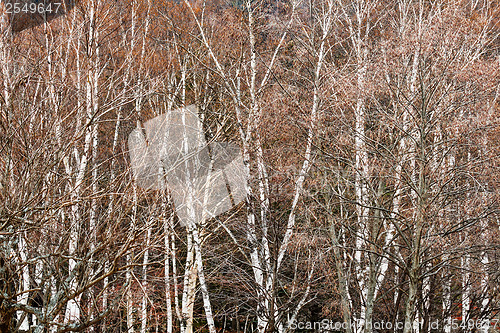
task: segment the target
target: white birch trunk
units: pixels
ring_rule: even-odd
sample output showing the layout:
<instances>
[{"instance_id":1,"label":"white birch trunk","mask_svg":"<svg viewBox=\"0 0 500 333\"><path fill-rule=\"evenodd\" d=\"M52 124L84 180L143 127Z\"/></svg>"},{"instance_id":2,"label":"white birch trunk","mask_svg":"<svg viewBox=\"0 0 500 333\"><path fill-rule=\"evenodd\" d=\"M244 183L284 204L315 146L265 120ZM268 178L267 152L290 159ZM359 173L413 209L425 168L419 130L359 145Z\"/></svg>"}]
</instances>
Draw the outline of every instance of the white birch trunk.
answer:
<instances>
[{"instance_id":1,"label":"white birch trunk","mask_svg":"<svg viewBox=\"0 0 500 333\"><path fill-rule=\"evenodd\" d=\"M133 301L134 297L131 286L132 280L133 268L129 267L126 274L126 280L129 286L128 288L126 297L127 301L127 333L134 333L135 329L134 306ZM131 46L129 55L130 57L130 61L133 61L133 56L138 36L137 22L138 20L138 2L134 0L131 6L131 41L130 39ZM141 115L142 93L142 78L139 76L137 84L135 100L135 113L137 120L138 128L143 129ZM137 226L137 186L134 181L134 209L132 223L132 227L134 230ZM143 64L144 48L141 51L141 57L139 60L139 72L142 76L141 69ZM131 264L131 259L133 255L127 255L128 264ZM141 319L141 329L143 324Z\"/></svg>"},{"instance_id":2,"label":"white birch trunk","mask_svg":"<svg viewBox=\"0 0 500 333\"><path fill-rule=\"evenodd\" d=\"M482 267L481 271L480 294L482 298L481 305L481 313L486 315L481 319L484 319L480 328L480 333L488 333L490 326L489 309L490 305L489 288L489 278L487 269L489 264L489 259L487 251L482 251L481 256L481 263ZM488 237L489 231L488 226L486 221L482 221L481 226L481 230L483 243L482 245L486 247L488 246Z\"/></svg>"},{"instance_id":3,"label":"white birch trunk","mask_svg":"<svg viewBox=\"0 0 500 333\"><path fill-rule=\"evenodd\" d=\"M490 298L489 295L489 278L488 274L487 269L489 262L488 253L484 251L481 258L481 263L483 267L483 271L481 275L481 294L482 298L481 305L481 313L486 314L488 317L489 311ZM490 326L490 318L486 317L482 322L480 329L480 333L488 333ZM488 233L487 229L482 232L486 234Z\"/></svg>"},{"instance_id":4,"label":"white birch trunk","mask_svg":"<svg viewBox=\"0 0 500 333\"><path fill-rule=\"evenodd\" d=\"M176 243L174 227L173 200L169 193L166 197L166 204L168 204L170 208L170 215L167 222L165 222L165 240L166 252L165 265L167 281L166 282L167 304L167 331L170 333L169 328L173 331L173 323L174 321L171 307L170 292L170 280L168 272L169 268L169 260L171 261L172 267L172 274L174 294L173 300L176 317L181 327L181 332L183 329L183 318L179 304L180 301L179 296L176 255ZM174 104L173 100L178 95L178 90L175 86L175 79L173 76L169 82L168 89L172 97L167 100L166 110L172 110ZM166 188L165 183L165 178L162 176L160 184L162 184L161 188ZM181 82L183 89L183 102L185 105L185 96L184 92L185 82ZM164 170L160 170L160 175L164 175ZM169 236L170 238L170 246L169 243Z\"/></svg>"},{"instance_id":5,"label":"white birch trunk","mask_svg":"<svg viewBox=\"0 0 500 333\"><path fill-rule=\"evenodd\" d=\"M354 117L355 121L354 147L355 151L355 179L354 186L357 204L356 209L358 225L358 231L356 232L355 251L355 272L361 295L360 314L356 321L357 327L357 333L364 331L371 332L371 322L365 323L370 315L371 309L367 309L369 289L372 287L368 285L369 266L363 262L366 255L364 252L367 247L370 237L368 229L369 202L367 185L368 175L368 157L365 140L365 124L366 122L364 97L360 94L357 99ZM360 45L361 41L357 40L358 56L358 61L357 82L359 91L363 93L367 68L365 62L367 50Z\"/></svg>"},{"instance_id":6,"label":"white birch trunk","mask_svg":"<svg viewBox=\"0 0 500 333\"><path fill-rule=\"evenodd\" d=\"M165 215L167 211L167 203L170 202L170 197L165 196L165 189L166 187L164 177L164 172L163 167L160 166L159 175L159 183L162 190L161 195L161 213L164 230L163 229L164 234L165 258L164 257L165 291L165 295L167 314L167 333L173 333L173 323L172 300L171 294L170 271L170 266L171 250L170 246L171 226L173 222L173 214L170 213L169 219L165 219Z\"/></svg>"},{"instance_id":7,"label":"white birch trunk","mask_svg":"<svg viewBox=\"0 0 500 333\"><path fill-rule=\"evenodd\" d=\"M366 43L370 29L370 17L372 4L366 1L358 1L353 4L354 18L343 8L344 16L347 21L352 45L356 53L356 61L357 97L354 112L354 152L355 156L354 167L354 189L356 201L356 210L358 229L355 234L354 269L359 289L360 303L359 316L354 316L356 332L372 332L372 316L374 303L378 292L379 285L383 282L388 266L387 260L365 251L370 248L371 235L368 220L370 212L370 201L368 193L368 187L369 175L365 128L366 124L366 103L365 99L366 81L368 66L368 47ZM392 241L393 235L392 226L389 224L385 240L386 246Z\"/></svg>"},{"instance_id":8,"label":"white birch trunk","mask_svg":"<svg viewBox=\"0 0 500 333\"><path fill-rule=\"evenodd\" d=\"M471 300L471 276L470 269L471 271L470 262L470 256L467 252L461 259L462 277L461 283L462 289L462 297L461 295L462 305L461 314L462 318L462 322L467 322L470 310Z\"/></svg>"},{"instance_id":9,"label":"white birch trunk","mask_svg":"<svg viewBox=\"0 0 500 333\"><path fill-rule=\"evenodd\" d=\"M210 301L208 289L206 283L203 267L202 255L201 250L201 241L198 232L195 227L193 230L193 237L195 249L196 259L195 258L198 271L198 276L200 283L200 287L202 295L207 323L210 333L216 333L215 326L213 318L213 314Z\"/></svg>"},{"instance_id":10,"label":"white birch trunk","mask_svg":"<svg viewBox=\"0 0 500 333\"><path fill-rule=\"evenodd\" d=\"M11 70L10 66L11 62L11 41L12 35L9 23L8 15L3 1L0 5L0 57L1 55L0 64L2 72L3 85L2 90L4 106L7 114L6 117L7 123L10 124L11 114L11 101L10 94L12 85L11 78Z\"/></svg>"},{"instance_id":11,"label":"white birch trunk","mask_svg":"<svg viewBox=\"0 0 500 333\"><path fill-rule=\"evenodd\" d=\"M119 128L120 130L122 108L120 106L117 116L114 133L111 162L110 171L110 183L113 187L116 177L116 169L115 171L116 164L116 160L115 155L118 144ZM104 312L108 306L108 293L109 277L107 276L103 279L102 306ZM107 214L107 220L111 221L115 206L114 203L114 197L112 194L109 199L109 204ZM102 330L106 332L107 323L106 318L103 318L102 325ZM105 271L109 271L109 263L108 259L105 259L104 267Z\"/></svg>"},{"instance_id":12,"label":"white birch trunk","mask_svg":"<svg viewBox=\"0 0 500 333\"><path fill-rule=\"evenodd\" d=\"M444 333L451 333L452 326L452 315L451 310L452 310L451 287L451 279L449 276L450 272L448 268L449 264L447 264L449 260L449 253L445 252L442 259L446 266L443 272L444 277L443 278L443 311ZM446 164L444 168L448 167L447 173L455 167L455 157L453 153L448 157ZM454 215L450 208L447 212L448 216L443 216L443 220L448 219L453 219ZM445 171L442 175L444 176Z\"/></svg>"},{"instance_id":13,"label":"white birch trunk","mask_svg":"<svg viewBox=\"0 0 500 333\"><path fill-rule=\"evenodd\" d=\"M187 253L185 270L184 279L184 286L182 295L181 326L181 333L193 333L193 311L195 296L195 290L197 279L197 268L194 262L194 251L192 231L188 231L187 238Z\"/></svg>"},{"instance_id":14,"label":"white birch trunk","mask_svg":"<svg viewBox=\"0 0 500 333\"><path fill-rule=\"evenodd\" d=\"M176 258L176 244L175 235L172 231L171 236L171 243L170 256L172 264L172 270L174 289L174 306L177 318L179 322L182 322L181 307L180 309L179 303L180 299L179 298L179 293L178 282ZM173 222L172 224L171 228L172 226L173 228Z\"/></svg>"},{"instance_id":15,"label":"white birch trunk","mask_svg":"<svg viewBox=\"0 0 500 333\"><path fill-rule=\"evenodd\" d=\"M442 290L443 288L443 294L442 311L443 315L444 333L451 333L451 325L452 321L451 312L451 282L446 275L443 279ZM447 262L450 255L446 254L443 257L443 262ZM446 270L443 274L444 275L446 274Z\"/></svg>"},{"instance_id":16,"label":"white birch trunk","mask_svg":"<svg viewBox=\"0 0 500 333\"><path fill-rule=\"evenodd\" d=\"M198 273L198 267L195 262L195 246L193 243L193 229L196 222L195 219L196 214L194 210L194 189L191 178L189 166L186 164L186 182L185 186L187 190L186 202L188 219L187 226L187 253L184 280L184 287L182 299L182 312L181 333L184 328L185 333L193 333L193 315L196 292L196 288ZM184 126L182 151L185 163L188 163L187 157L189 153L189 144L185 124L186 126L185 112L182 115L182 122ZM181 72L181 97L183 106L186 106L186 63L183 62Z\"/></svg>"},{"instance_id":17,"label":"white birch trunk","mask_svg":"<svg viewBox=\"0 0 500 333\"><path fill-rule=\"evenodd\" d=\"M28 255L27 251L26 236L26 232L19 233L19 247L20 265L22 265L21 274L20 288L19 292L20 294L17 301L21 304L26 305L28 304L28 292L27 292L30 288L30 283L29 268L27 262ZM26 313L26 314L22 311L18 311L18 320L24 315L21 323L18 329L26 331L29 329L29 325L28 316L32 315Z\"/></svg>"},{"instance_id":18,"label":"white birch trunk","mask_svg":"<svg viewBox=\"0 0 500 333\"><path fill-rule=\"evenodd\" d=\"M81 159L77 160L78 164L78 172L74 182L73 193L73 201L69 241L69 253L71 257L69 261L69 274L73 273L76 266L76 262L75 258L78 246L78 242L80 231L81 214L80 213L79 202L81 198L81 194L82 186L88 162L92 138L92 131L90 126L86 131L84 149ZM64 322L67 323L74 321L78 321L80 317L80 306L79 301L80 297L79 295L70 299L67 304ZM69 293L74 293L76 290L76 276L70 281ZM90 121L92 115L88 114L87 117L87 121Z\"/></svg>"},{"instance_id":19,"label":"white birch trunk","mask_svg":"<svg viewBox=\"0 0 500 333\"><path fill-rule=\"evenodd\" d=\"M134 307L133 302L133 297L131 289L132 280L132 276L131 269L128 269L126 273L126 284L128 285L127 289L126 298L126 311L127 333L131 333L135 332L134 327L134 322L133 311ZM127 263L131 265L131 255L127 255Z\"/></svg>"},{"instance_id":20,"label":"white birch trunk","mask_svg":"<svg viewBox=\"0 0 500 333\"><path fill-rule=\"evenodd\" d=\"M260 245L263 252L263 257L259 255L254 212L249 213L248 220L251 226L249 235L252 240L251 244L255 246L250 253L254 274L254 278L258 288L257 297L258 301L257 308L257 329L261 333L267 328L270 316L274 315L273 309L269 309L269 298L274 296L270 290L274 273L271 267L271 261L268 243L267 224L266 220L268 204L264 180L265 168L260 152L260 146L257 149L257 161L259 176L259 194L261 210L262 232L262 236ZM248 13L248 28L250 47L250 86L251 112L249 119L246 136L242 137L248 148L250 144L249 139L257 126L258 118L257 120L258 107L256 97L256 84L257 66L255 43L253 9L251 1L245 1L245 5ZM250 161L250 157L247 153L246 168ZM267 273L266 285L264 285L265 278L263 268ZM250 188L248 185L247 198L250 194ZM238 97L240 93L238 80ZM247 173L250 175L250 171L248 167ZM243 153L245 157L245 148Z\"/></svg>"},{"instance_id":21,"label":"white birch trunk","mask_svg":"<svg viewBox=\"0 0 500 333\"><path fill-rule=\"evenodd\" d=\"M352 333L351 322L352 324L352 308L353 308L349 291L349 266L347 256L346 246L344 237L339 238L339 236L335 224L335 222L332 218L329 222L330 234L330 238L332 242L337 275L339 286L339 291L341 299L343 321L346 325L346 333ZM343 199L345 191L342 190L340 177L339 176L337 187L340 200L340 212L339 217L341 221L345 220L344 207L344 201Z\"/></svg>"},{"instance_id":22,"label":"white birch trunk","mask_svg":"<svg viewBox=\"0 0 500 333\"><path fill-rule=\"evenodd\" d=\"M89 159L91 145L95 150L92 154L96 154L97 148L97 124L90 124L98 111L98 89L99 69L95 66L98 66L99 50L97 39L97 32L95 29L95 8L96 4L93 0L89 7L89 38L88 42L89 58L94 68L88 72L86 78L86 106L87 114L85 126L86 133L85 138L84 151L80 159L77 149L75 147L75 158L77 159L78 171L75 182L74 189L74 200L70 240L69 243L69 252L71 256L75 256L78 245L78 241L80 230L81 217L79 203L84 179ZM80 301L81 295L77 295L69 300L66 308L65 319L65 323L80 320ZM69 290L71 294L76 291L76 275L71 282ZM70 275L75 268L76 263L74 258L69 259L69 269ZM96 217L91 211L91 223L90 227L95 229ZM77 59L78 77L78 83L81 78L79 67L79 59ZM79 45L76 52L79 53ZM77 40L78 44L81 40ZM97 173L93 174L97 177ZM97 186L97 181L94 185Z\"/></svg>"},{"instance_id":23,"label":"white birch trunk","mask_svg":"<svg viewBox=\"0 0 500 333\"><path fill-rule=\"evenodd\" d=\"M98 140L98 122L92 126L92 139L93 143L92 152L92 195L96 196L98 192L98 164L97 160ZM89 226L91 237L90 251L93 253L95 252L97 240L97 230L98 226L97 219L98 219L97 212L97 198L92 198L89 222ZM91 307L90 319L93 320L94 318L94 311L96 299L95 294L95 288L91 287L89 291L89 300L92 305ZM94 103L98 102L97 101L97 86L94 90ZM90 270L90 276L94 277L94 271L92 267ZM98 105L96 103L94 106L94 115L97 111ZM94 331L94 327L90 326L90 331Z\"/></svg>"},{"instance_id":24,"label":"white birch trunk","mask_svg":"<svg viewBox=\"0 0 500 333\"><path fill-rule=\"evenodd\" d=\"M140 320L141 318L141 333L146 333L148 328L148 274L147 276L149 261L149 248L151 240L151 235L152 229L151 223L147 226L146 241L146 245L145 243L146 248L144 252L143 261L142 271L143 275L142 280L142 291L143 293L141 305Z\"/></svg>"},{"instance_id":25,"label":"white birch trunk","mask_svg":"<svg viewBox=\"0 0 500 333\"><path fill-rule=\"evenodd\" d=\"M192 180L194 175L189 174L191 171L189 165L188 156L190 148L190 143L187 135L186 126L185 111L182 115L182 122L184 126L183 141L183 154L186 165L185 169L186 175L186 182L187 194L186 203L189 220L187 224L188 233L192 235L195 256L194 258L194 266L196 266L198 279L199 278L206 318L210 333L216 333L208 290L205 279L203 268L200 237L198 230L198 226L203 225L203 221L196 221L195 200L195 189ZM190 321L192 322L193 311L195 296L195 282L190 291L192 294L192 300L190 306ZM184 102L185 100L186 72L185 67L182 73L182 92ZM207 185L204 198L206 204L206 198L209 185ZM210 172L209 172L207 184L210 182ZM202 216L204 216L206 212L202 212Z\"/></svg>"},{"instance_id":26,"label":"white birch trunk","mask_svg":"<svg viewBox=\"0 0 500 333\"><path fill-rule=\"evenodd\" d=\"M421 207L416 207L414 214L416 224L413 238L412 251L415 253L412 255L411 272L409 278L409 288L408 297L405 308L405 319L403 333L413 332L418 333L420 328L419 319L419 313L416 305L418 277L416 276L420 260L420 252L421 232L422 225L420 225L418 212ZM418 69L420 58L420 54L417 48L414 53L411 75L409 84L410 100L413 100L416 92ZM410 153L403 152L403 154L407 154L410 165L410 170L413 170L409 181L413 183L413 187L422 190L421 182L417 185L417 168L416 166L417 152L416 143L411 147L409 143L406 148L415 147L414 152ZM415 143L418 142L415 126L410 124L410 119L415 117L409 114L406 109L403 114L408 117L403 126L404 130L406 126L408 126L403 135ZM409 195L413 203L417 201L417 193L410 191ZM420 22L418 27L421 28Z\"/></svg>"},{"instance_id":27,"label":"white birch trunk","mask_svg":"<svg viewBox=\"0 0 500 333\"><path fill-rule=\"evenodd\" d=\"M171 294L170 273L170 246L169 242L170 236L170 227L165 220L164 227L164 234L165 232L164 238L166 253L164 261L165 271L165 290L167 313L167 333L173 333L173 323L172 300Z\"/></svg>"},{"instance_id":28,"label":"white birch trunk","mask_svg":"<svg viewBox=\"0 0 500 333\"><path fill-rule=\"evenodd\" d=\"M357 333L361 332L365 328L366 312L366 304L368 293L368 287L366 284L368 277L368 273L367 268L363 262L364 250L369 239L367 220L369 212L368 207L366 182L368 175L367 171L368 159L365 143L365 105L362 97L358 97L355 113L355 171L355 181L354 185L357 204L356 209L358 224L358 230L356 234L355 249L355 272L361 295L360 314L356 321L357 325ZM361 67L358 72L358 89L362 90L366 69L365 65L357 64Z\"/></svg>"},{"instance_id":29,"label":"white birch trunk","mask_svg":"<svg viewBox=\"0 0 500 333\"><path fill-rule=\"evenodd\" d=\"M411 200L416 204L413 215L414 216L412 246L411 262L409 269L409 287L408 296L405 307L404 333L418 332L420 325L417 304L418 282L420 278L420 274L422 238L424 219L424 208L426 196L425 179L424 171L425 167L424 162L426 161L425 152L425 143L418 132L421 128L414 126L409 129L408 133L413 139L413 149L415 152L410 155L410 170L413 170L411 176L411 181L415 190L410 191ZM410 82L410 91L412 99L415 94L416 90L419 60L418 48L415 53ZM424 8L420 7L420 19ZM426 126L421 123L420 126Z\"/></svg>"},{"instance_id":30,"label":"white birch trunk","mask_svg":"<svg viewBox=\"0 0 500 333\"><path fill-rule=\"evenodd\" d=\"M480 333L488 333L491 325L490 321L491 321L490 315L491 311L490 306L491 299L490 298L490 293L488 269L490 259L486 250L483 250L481 256L481 284L480 282L481 290L481 295L482 299L481 304L481 313L486 315L480 328ZM491 231L488 226L488 219L483 219L480 224L482 237L481 238L482 244L485 248L489 248L489 239ZM489 119L495 119L494 116L495 106L500 98L500 86L498 86L496 90L494 98L488 102L488 113ZM480 150L487 160L489 147L488 136L484 134L482 142L484 148ZM482 198L487 203L488 197L483 191ZM484 187L489 188L488 181ZM497 61L500 65L500 56ZM491 123L491 120L488 121Z\"/></svg>"},{"instance_id":31,"label":"white birch trunk","mask_svg":"<svg viewBox=\"0 0 500 333\"><path fill-rule=\"evenodd\" d=\"M127 265L130 265L126 271L125 279L127 287L126 296L126 309L127 333L135 333L134 306L134 296L132 292L132 280L133 268L132 263L133 253L129 253L126 257ZM134 180L133 187L133 204L130 229L131 228L132 232L135 232L137 225L137 205L138 207L137 186Z\"/></svg>"},{"instance_id":32,"label":"white birch trunk","mask_svg":"<svg viewBox=\"0 0 500 333\"><path fill-rule=\"evenodd\" d=\"M320 104L320 93L319 89L320 83L321 73L323 66L325 54L325 43L328 36L334 20L333 14L334 4L333 0L327 3L328 8L324 15L321 26L322 32L322 37L318 52L318 56L315 70L313 96L313 102L311 107L311 111L304 158L298 177L295 183L294 191L294 195L283 240L278 250L278 255L276 263L275 274L280 270L281 264L288 249L289 244L295 228L296 211L298 203L303 191L304 182L310 168L312 161L312 151L313 143ZM272 279L277 278L273 275ZM302 306L299 301L299 306Z\"/></svg>"}]
</instances>

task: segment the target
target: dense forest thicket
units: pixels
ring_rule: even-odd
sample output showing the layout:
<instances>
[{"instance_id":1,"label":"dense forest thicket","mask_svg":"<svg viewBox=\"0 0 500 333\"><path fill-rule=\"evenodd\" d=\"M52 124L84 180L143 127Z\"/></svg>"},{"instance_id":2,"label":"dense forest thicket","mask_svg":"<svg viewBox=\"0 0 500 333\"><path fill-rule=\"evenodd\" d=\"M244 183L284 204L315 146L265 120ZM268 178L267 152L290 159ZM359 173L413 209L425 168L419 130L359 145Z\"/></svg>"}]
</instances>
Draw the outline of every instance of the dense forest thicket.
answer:
<instances>
[{"instance_id":1,"label":"dense forest thicket","mask_svg":"<svg viewBox=\"0 0 500 333\"><path fill-rule=\"evenodd\" d=\"M65 1L63 14L42 16L29 24L10 13L16 1L0 1L0 332L260 332L327 332L364 333L497 332L500 328L500 211L500 1L494 0L243 0L236 1L94 0ZM231 143L240 149L244 167L244 200L225 213L186 225L179 221L168 185L163 189L145 189L138 186L130 165L128 135L148 120L189 105L197 106L206 140Z\"/></svg>"}]
</instances>

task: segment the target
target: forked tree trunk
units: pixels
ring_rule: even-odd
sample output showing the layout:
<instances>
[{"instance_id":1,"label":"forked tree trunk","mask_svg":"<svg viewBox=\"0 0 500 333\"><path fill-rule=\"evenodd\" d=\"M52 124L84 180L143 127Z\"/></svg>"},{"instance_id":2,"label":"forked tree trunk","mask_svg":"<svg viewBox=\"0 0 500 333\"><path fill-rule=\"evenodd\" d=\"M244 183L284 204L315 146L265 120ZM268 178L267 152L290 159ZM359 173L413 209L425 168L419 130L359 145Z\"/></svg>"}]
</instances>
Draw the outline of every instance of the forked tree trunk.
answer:
<instances>
[{"instance_id":1,"label":"forked tree trunk","mask_svg":"<svg viewBox=\"0 0 500 333\"><path fill-rule=\"evenodd\" d=\"M202 255L201 248L201 242L200 237L198 231L195 227L193 230L193 237L195 249L195 258L196 264L198 271L198 275L200 283L200 287L202 295L204 305L205 315L210 333L216 333L211 304L208 290L205 278L203 267Z\"/></svg>"}]
</instances>

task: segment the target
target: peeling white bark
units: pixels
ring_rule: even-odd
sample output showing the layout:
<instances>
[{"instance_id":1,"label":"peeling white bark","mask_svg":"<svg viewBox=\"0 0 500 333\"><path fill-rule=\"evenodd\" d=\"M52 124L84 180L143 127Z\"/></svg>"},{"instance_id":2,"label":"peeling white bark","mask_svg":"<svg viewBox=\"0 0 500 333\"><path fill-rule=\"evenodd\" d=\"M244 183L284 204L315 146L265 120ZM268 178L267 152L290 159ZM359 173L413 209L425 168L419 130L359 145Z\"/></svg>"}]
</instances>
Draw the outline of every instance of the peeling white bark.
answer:
<instances>
[{"instance_id":1,"label":"peeling white bark","mask_svg":"<svg viewBox=\"0 0 500 333\"><path fill-rule=\"evenodd\" d=\"M26 232L19 233L19 242L18 244L19 248L20 264L22 268L21 271L21 275L20 288L19 292L18 301L20 304L27 305L28 303L28 292L27 292L30 288L30 282L29 269L27 263L28 254L27 256ZM24 318L19 326L19 329L27 331L29 328L28 316L32 316L30 314L26 314L22 311L18 311L18 320L25 314Z\"/></svg>"}]
</instances>

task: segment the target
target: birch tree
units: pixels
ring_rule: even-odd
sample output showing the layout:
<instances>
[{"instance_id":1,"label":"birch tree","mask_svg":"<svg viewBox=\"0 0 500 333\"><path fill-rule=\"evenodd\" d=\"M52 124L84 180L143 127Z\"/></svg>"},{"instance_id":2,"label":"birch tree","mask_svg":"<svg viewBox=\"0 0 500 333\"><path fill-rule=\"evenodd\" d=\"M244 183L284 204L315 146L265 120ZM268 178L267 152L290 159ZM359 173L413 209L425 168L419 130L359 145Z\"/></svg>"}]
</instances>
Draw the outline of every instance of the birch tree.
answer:
<instances>
[{"instance_id":1,"label":"birch tree","mask_svg":"<svg viewBox=\"0 0 500 333\"><path fill-rule=\"evenodd\" d=\"M284 23L285 29L280 33L276 47L271 53L267 69L261 65L257 59L257 48L256 43L258 27L256 18L263 4L256 4L246 3L248 18L248 28L247 33L249 44L248 62L249 76L243 77L239 71L233 72L230 68L224 69L220 59L216 56L211 42L207 37L204 24L205 20L204 16L197 16L197 9L186 3L187 8L191 11L200 35L202 46L206 49L208 61L214 64L216 71L232 103L240 137L246 169L245 173L250 176L253 163L250 156L251 151L255 151L256 176L258 180L259 205L260 215L258 225L254 211L253 192L251 183L247 185L247 196L249 233L246 240L252 244L249 255L256 285L257 310L260 330L272 330L280 325L276 322L279 316L276 312L276 302L273 290L277 282L277 275L290 242L295 223L295 214L303 184L310 163L313 129L306 140L306 161L296 183L296 194L292 202L292 212L281 247L272 258L269 246L270 235L267 224L269 205L269 177L257 129L259 119L262 115L262 108L259 101L259 96L267 86L280 53L282 45L287 38L288 30L292 25L297 7L296 3L291 4L289 17ZM317 87L312 110L312 123L314 125L319 103ZM332 23L325 18L325 35L327 35ZM242 100L248 91L248 105ZM248 118L243 113L244 108L250 111ZM320 54L319 68L321 68L323 54ZM245 78L247 84L243 91L242 82ZM259 83L256 78L262 74L262 78ZM286 326L281 322L281 328Z\"/></svg>"}]
</instances>

